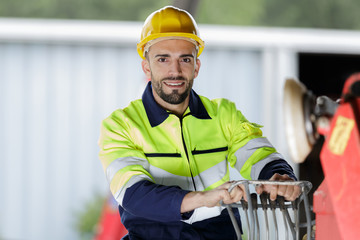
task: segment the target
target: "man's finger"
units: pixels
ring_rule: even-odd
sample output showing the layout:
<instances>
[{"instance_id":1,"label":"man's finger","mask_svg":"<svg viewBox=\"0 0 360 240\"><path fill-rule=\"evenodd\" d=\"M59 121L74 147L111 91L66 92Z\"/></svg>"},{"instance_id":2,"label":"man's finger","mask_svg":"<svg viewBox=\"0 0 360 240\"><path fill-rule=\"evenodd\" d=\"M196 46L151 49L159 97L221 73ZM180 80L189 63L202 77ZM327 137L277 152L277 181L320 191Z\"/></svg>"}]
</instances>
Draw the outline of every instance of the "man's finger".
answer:
<instances>
[{"instance_id":1,"label":"man's finger","mask_svg":"<svg viewBox=\"0 0 360 240\"><path fill-rule=\"evenodd\" d=\"M242 185L238 185L236 186L231 190L230 195L233 202L237 202L240 201L244 194L244 189Z\"/></svg>"},{"instance_id":2,"label":"man's finger","mask_svg":"<svg viewBox=\"0 0 360 240\"><path fill-rule=\"evenodd\" d=\"M273 201L275 201L277 197L278 193L278 186L276 185L271 185L270 195L270 199Z\"/></svg>"},{"instance_id":3,"label":"man's finger","mask_svg":"<svg viewBox=\"0 0 360 240\"><path fill-rule=\"evenodd\" d=\"M262 183L261 185L257 185L255 188L258 195L259 195L264 192L264 186Z\"/></svg>"},{"instance_id":4,"label":"man's finger","mask_svg":"<svg viewBox=\"0 0 360 240\"><path fill-rule=\"evenodd\" d=\"M287 185L278 185L277 193L278 194L276 195L285 196L285 194L287 190Z\"/></svg>"},{"instance_id":5,"label":"man's finger","mask_svg":"<svg viewBox=\"0 0 360 240\"><path fill-rule=\"evenodd\" d=\"M291 202L291 198L293 194L294 190L294 186L287 186L284 196L286 200L290 200Z\"/></svg>"},{"instance_id":6,"label":"man's finger","mask_svg":"<svg viewBox=\"0 0 360 240\"><path fill-rule=\"evenodd\" d=\"M239 186L237 187L241 189L241 193L242 193L240 197L239 202L243 197L245 201L248 201L245 189L245 186L243 184L239 184L241 185L237 185Z\"/></svg>"},{"instance_id":7,"label":"man's finger","mask_svg":"<svg viewBox=\"0 0 360 240\"><path fill-rule=\"evenodd\" d=\"M223 203L225 204L229 204L233 203L231 196L229 192L225 192L227 193L223 194Z\"/></svg>"},{"instance_id":8,"label":"man's finger","mask_svg":"<svg viewBox=\"0 0 360 240\"><path fill-rule=\"evenodd\" d=\"M299 197L301 193L301 190L299 186L294 186L294 189L292 194L289 199L289 200L293 201Z\"/></svg>"}]
</instances>

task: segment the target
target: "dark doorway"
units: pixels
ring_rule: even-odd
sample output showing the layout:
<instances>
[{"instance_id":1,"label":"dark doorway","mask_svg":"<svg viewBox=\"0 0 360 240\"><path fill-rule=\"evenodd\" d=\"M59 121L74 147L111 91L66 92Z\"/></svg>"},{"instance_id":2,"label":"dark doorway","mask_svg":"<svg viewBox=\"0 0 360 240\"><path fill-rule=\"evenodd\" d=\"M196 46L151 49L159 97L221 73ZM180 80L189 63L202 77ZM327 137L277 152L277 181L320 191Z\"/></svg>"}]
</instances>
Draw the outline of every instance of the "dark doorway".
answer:
<instances>
[{"instance_id":1,"label":"dark doorway","mask_svg":"<svg viewBox=\"0 0 360 240\"><path fill-rule=\"evenodd\" d=\"M298 57L299 67L299 75L300 81L304 83L310 91L311 90L316 96L324 95L335 98L339 98L345 81L352 74L356 72L360 72L360 55L340 54L330 54L308 53L299 53Z\"/></svg>"}]
</instances>

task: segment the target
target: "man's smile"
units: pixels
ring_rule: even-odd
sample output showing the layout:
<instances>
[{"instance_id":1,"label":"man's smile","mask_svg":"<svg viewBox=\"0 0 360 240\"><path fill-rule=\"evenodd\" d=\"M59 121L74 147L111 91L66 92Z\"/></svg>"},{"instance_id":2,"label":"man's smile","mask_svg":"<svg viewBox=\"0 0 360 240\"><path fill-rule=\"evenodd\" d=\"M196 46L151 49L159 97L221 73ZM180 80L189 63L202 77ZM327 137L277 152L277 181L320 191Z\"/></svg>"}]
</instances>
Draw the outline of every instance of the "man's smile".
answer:
<instances>
[{"instance_id":1,"label":"man's smile","mask_svg":"<svg viewBox=\"0 0 360 240\"><path fill-rule=\"evenodd\" d=\"M185 82L183 81L164 81L163 83L167 86L171 88L177 88L181 87L185 85Z\"/></svg>"}]
</instances>

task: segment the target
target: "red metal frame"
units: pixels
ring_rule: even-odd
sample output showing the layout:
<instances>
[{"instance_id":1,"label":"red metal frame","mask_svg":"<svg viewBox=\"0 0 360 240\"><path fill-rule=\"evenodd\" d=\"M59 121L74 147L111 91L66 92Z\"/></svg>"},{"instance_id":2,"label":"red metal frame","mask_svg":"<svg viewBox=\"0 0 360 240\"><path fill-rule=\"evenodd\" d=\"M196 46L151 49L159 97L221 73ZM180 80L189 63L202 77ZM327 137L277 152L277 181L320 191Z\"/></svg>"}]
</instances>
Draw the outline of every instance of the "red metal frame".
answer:
<instances>
[{"instance_id":1,"label":"red metal frame","mask_svg":"<svg viewBox=\"0 0 360 240\"><path fill-rule=\"evenodd\" d=\"M360 74L354 74L346 81L343 91L343 96L336 112L331 121L329 133L325 133L325 141L320 156L322 166L324 171L325 179L314 195L314 211L316 214L316 240L341 239L359 239L360 233L360 195L359 191L360 187L360 155L359 126L360 98L355 96L348 99L347 98L351 92L351 86L360 80Z\"/></svg>"}]
</instances>

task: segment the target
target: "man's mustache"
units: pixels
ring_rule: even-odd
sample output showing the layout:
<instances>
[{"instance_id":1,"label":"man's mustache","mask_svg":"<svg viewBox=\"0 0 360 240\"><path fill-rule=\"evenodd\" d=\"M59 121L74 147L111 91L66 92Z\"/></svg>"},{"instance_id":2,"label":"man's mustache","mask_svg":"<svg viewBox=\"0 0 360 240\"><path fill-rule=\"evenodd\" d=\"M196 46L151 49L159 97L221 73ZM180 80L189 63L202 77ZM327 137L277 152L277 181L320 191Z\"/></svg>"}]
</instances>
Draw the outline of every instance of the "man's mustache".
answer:
<instances>
[{"instance_id":1,"label":"man's mustache","mask_svg":"<svg viewBox=\"0 0 360 240\"><path fill-rule=\"evenodd\" d=\"M179 76L175 77L168 77L161 79L164 80L187 80L182 76Z\"/></svg>"}]
</instances>

